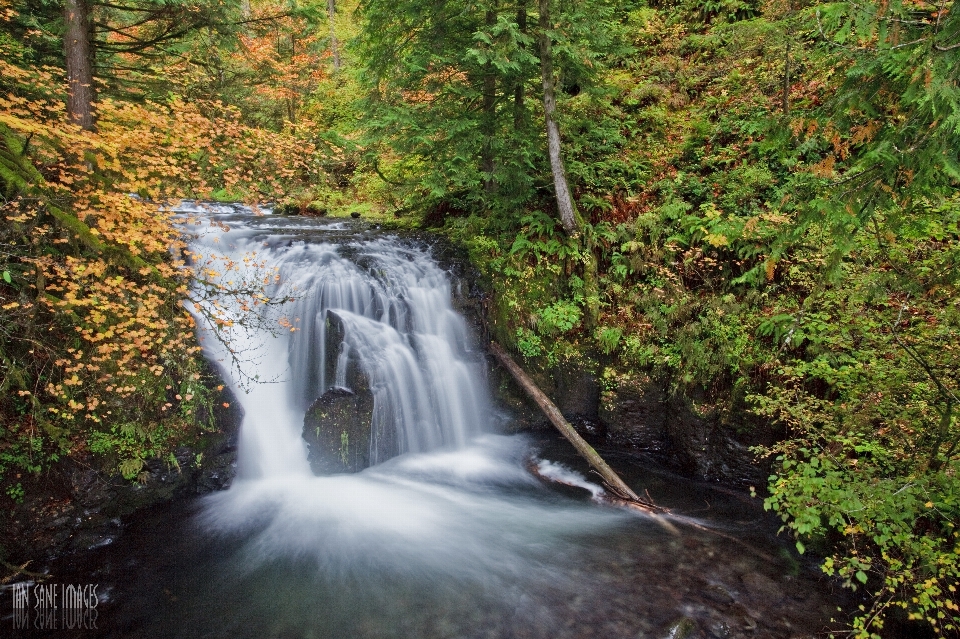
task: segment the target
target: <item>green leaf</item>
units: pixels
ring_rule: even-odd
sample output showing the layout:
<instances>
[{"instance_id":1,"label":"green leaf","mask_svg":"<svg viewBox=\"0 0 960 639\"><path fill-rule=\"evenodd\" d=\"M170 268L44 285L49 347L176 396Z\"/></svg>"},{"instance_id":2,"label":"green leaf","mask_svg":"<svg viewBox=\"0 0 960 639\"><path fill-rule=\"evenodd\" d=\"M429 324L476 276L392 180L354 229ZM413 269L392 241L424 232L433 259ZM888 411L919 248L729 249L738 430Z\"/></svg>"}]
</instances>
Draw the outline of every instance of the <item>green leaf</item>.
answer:
<instances>
[{"instance_id":1,"label":"green leaf","mask_svg":"<svg viewBox=\"0 0 960 639\"><path fill-rule=\"evenodd\" d=\"M862 571L857 571L855 574L856 579L861 582L861 583L866 584L867 580L867 575Z\"/></svg>"},{"instance_id":2,"label":"green leaf","mask_svg":"<svg viewBox=\"0 0 960 639\"><path fill-rule=\"evenodd\" d=\"M143 466L143 460L136 458L132 458L123 461L119 466L119 469L123 477L128 480L136 478Z\"/></svg>"},{"instance_id":3,"label":"green leaf","mask_svg":"<svg viewBox=\"0 0 960 639\"><path fill-rule=\"evenodd\" d=\"M805 547L803 543L797 540L796 544L796 548L799 554L804 554L805 551Z\"/></svg>"},{"instance_id":4,"label":"green leaf","mask_svg":"<svg viewBox=\"0 0 960 639\"><path fill-rule=\"evenodd\" d=\"M11 283L12 279L11 280L11 275L9 271L3 271L3 272L2 276L4 281L8 283Z\"/></svg>"}]
</instances>

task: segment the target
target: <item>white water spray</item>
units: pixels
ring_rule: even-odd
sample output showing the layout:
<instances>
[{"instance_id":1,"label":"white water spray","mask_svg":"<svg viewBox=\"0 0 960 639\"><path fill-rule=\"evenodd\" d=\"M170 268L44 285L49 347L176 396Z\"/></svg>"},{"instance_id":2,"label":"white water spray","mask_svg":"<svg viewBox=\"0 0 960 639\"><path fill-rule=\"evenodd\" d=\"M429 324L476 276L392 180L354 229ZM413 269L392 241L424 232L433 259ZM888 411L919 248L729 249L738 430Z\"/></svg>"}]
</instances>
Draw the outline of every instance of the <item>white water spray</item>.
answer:
<instances>
[{"instance_id":1,"label":"white water spray","mask_svg":"<svg viewBox=\"0 0 960 639\"><path fill-rule=\"evenodd\" d=\"M234 332L235 350L257 353L256 375L272 383L254 384L247 394L239 377L231 381L245 412L241 434L238 478L229 490L209 496L201 520L209 533L250 535L238 562L245 572L281 557L311 557L328 573L351 573L373 563L390 572L440 575L505 588L523 575L555 584L560 576L544 563L553 540L601 529L624 519L619 513L586 511L582 505L538 501L547 493L524 468L529 452L527 439L488 434L492 411L482 357L463 318L451 308L451 281L423 249L390 237L368 238L329 223L315 223L313 237L287 231L294 220L223 215L231 231L198 238L194 250L205 253L229 251L235 261L252 251L280 274L274 296L296 298L282 310L293 328L271 334ZM362 371L374 399L372 433L395 431L399 457L378 460L376 442L371 444L371 467L354 475L312 476L301 434L305 410L328 389L347 384L355 369ZM221 360L229 356L214 339L206 339L209 356Z\"/></svg>"},{"instance_id":2,"label":"white water spray","mask_svg":"<svg viewBox=\"0 0 960 639\"><path fill-rule=\"evenodd\" d=\"M268 383L253 384L247 393L236 374L231 383L245 410L240 446L240 476L248 479L310 474L301 432L305 410L329 388L348 385L347 370L357 366L367 378L374 400L372 432L395 432L400 454L464 447L470 439L486 431L491 413L482 360L470 337L464 319L452 309L450 279L423 250L388 239L334 243L310 243L274 234L264 236L249 226L236 225L228 232L197 239L195 249L203 253L227 252L234 263L242 263L242 256L255 252L258 260L278 269L280 282L273 292L274 296L295 298L283 311L293 330L279 329L273 334L233 332L234 350L254 354L255 371L246 374ZM231 357L224 347L208 336L205 343L214 359L226 361ZM373 464L384 461L374 441L369 455Z\"/></svg>"}]
</instances>

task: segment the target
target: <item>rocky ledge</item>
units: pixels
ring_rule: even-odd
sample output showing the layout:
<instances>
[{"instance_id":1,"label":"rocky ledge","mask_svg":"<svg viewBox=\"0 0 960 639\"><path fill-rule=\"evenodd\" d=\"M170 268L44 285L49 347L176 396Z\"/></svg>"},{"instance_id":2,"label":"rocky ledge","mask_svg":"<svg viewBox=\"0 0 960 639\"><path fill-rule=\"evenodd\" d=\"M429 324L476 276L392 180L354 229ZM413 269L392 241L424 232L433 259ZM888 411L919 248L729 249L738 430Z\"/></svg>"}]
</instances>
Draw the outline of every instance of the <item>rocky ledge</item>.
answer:
<instances>
[{"instance_id":1,"label":"rocky ledge","mask_svg":"<svg viewBox=\"0 0 960 639\"><path fill-rule=\"evenodd\" d=\"M97 460L90 456L66 458L39 475L20 478L26 495L22 503L10 502L0 519L0 571L4 573L23 571L28 574L42 568L44 563L57 557L113 543L120 532L125 518L135 512L175 498L195 496L227 488L234 479L239 429L243 414L239 404L225 387L212 410L216 431L204 434L195 445L181 447L174 452L175 461L157 459L149 460L137 481L129 481L120 476L102 471Z\"/></svg>"}]
</instances>

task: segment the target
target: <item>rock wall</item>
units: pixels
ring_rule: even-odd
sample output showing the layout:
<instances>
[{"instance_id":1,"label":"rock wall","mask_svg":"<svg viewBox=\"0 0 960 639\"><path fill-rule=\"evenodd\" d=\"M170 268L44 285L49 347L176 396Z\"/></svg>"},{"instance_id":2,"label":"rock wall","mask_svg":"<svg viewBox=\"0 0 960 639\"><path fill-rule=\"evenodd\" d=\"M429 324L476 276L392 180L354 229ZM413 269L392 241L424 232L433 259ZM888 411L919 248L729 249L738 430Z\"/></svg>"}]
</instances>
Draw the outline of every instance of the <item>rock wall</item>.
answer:
<instances>
[{"instance_id":1,"label":"rock wall","mask_svg":"<svg viewBox=\"0 0 960 639\"><path fill-rule=\"evenodd\" d=\"M527 372L575 427L594 444L644 453L690 477L760 486L765 484L769 468L749 451L752 445L771 443L778 435L766 424L761 424L745 412L722 413L702 397L684 397L669 393L666 384L641 373L622 379L612 386L602 383L602 355L586 352L579 360L541 368L529 362L521 362ZM483 289L480 275L455 248L443 240L433 242L433 253L440 264L450 272L453 279L454 307L466 317L483 345L495 334L488 295ZM492 357L488 357L489 385L499 406L504 410L501 429L507 432L553 429L542 413Z\"/></svg>"},{"instance_id":2,"label":"rock wall","mask_svg":"<svg viewBox=\"0 0 960 639\"><path fill-rule=\"evenodd\" d=\"M613 387L601 388L598 363L587 360L558 366L551 369L538 369L529 362L524 362L525 369L579 432L595 445L619 448L644 453L688 476L698 479L761 486L769 473L750 450L751 446L770 443L775 435L766 428L761 428L745 413L723 414L700 398L671 395L663 383L641 374L622 379ZM491 377L496 383L492 386L497 400L514 416L509 430L539 430L552 428L542 414L510 377L492 361Z\"/></svg>"},{"instance_id":3,"label":"rock wall","mask_svg":"<svg viewBox=\"0 0 960 639\"><path fill-rule=\"evenodd\" d=\"M664 384L645 375L640 374L620 381L615 387L604 391L601 396L599 418L606 427L609 441L648 453L689 476L707 480L717 480L761 486L768 474L748 448L754 445L767 442L759 437L762 433L745 413L725 415L701 398L670 394Z\"/></svg>"},{"instance_id":4,"label":"rock wall","mask_svg":"<svg viewBox=\"0 0 960 639\"><path fill-rule=\"evenodd\" d=\"M216 431L202 434L194 445L181 447L174 452L176 465L168 460L154 459L147 462L140 481L130 481L100 469L98 460L90 456L68 457L38 476L24 475L20 480L25 489L25 500L18 504L11 501L0 519L0 560L9 568L30 560L33 571L41 561L111 543L121 531L124 518L136 511L176 498L200 495L229 487L235 474L238 435L243 413L229 389L224 387L212 409ZM210 370L209 388L218 387L221 376Z\"/></svg>"}]
</instances>

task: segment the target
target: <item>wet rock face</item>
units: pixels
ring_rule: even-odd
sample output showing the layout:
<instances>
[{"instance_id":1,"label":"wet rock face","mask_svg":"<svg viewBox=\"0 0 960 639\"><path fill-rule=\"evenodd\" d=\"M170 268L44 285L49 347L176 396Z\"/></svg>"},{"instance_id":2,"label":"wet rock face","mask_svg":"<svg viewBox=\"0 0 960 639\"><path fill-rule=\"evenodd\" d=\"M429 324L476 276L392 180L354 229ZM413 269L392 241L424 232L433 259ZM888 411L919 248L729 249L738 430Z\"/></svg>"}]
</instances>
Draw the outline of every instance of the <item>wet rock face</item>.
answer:
<instances>
[{"instance_id":1,"label":"wet rock face","mask_svg":"<svg viewBox=\"0 0 960 639\"><path fill-rule=\"evenodd\" d=\"M623 380L614 388L604 392L601 398L600 419L607 427L610 440L651 453L687 474L701 479L729 481L740 483L762 484L768 473L758 465L749 447L762 442L758 438L761 429L738 431L736 422L746 420L746 415L724 417L695 398L671 396L663 385L644 374L631 379Z\"/></svg>"},{"instance_id":2,"label":"wet rock face","mask_svg":"<svg viewBox=\"0 0 960 639\"><path fill-rule=\"evenodd\" d=\"M94 458L66 458L41 476L25 476L26 499L20 504L13 504L0 518L0 559L7 561L43 560L112 543L123 527L123 518L137 511L177 498L194 496L228 488L235 475L238 434L244 413L229 390L224 388L213 408L212 420L218 430L203 435L194 445L181 447L174 452L175 463L168 459L147 460L139 481L132 482L102 471ZM216 386L220 376L211 370L210 386Z\"/></svg>"},{"instance_id":3,"label":"wet rock face","mask_svg":"<svg viewBox=\"0 0 960 639\"><path fill-rule=\"evenodd\" d=\"M645 377L637 383L622 383L615 390L604 393L600 404L599 417L606 424L610 438L647 452L662 453L669 448L668 422L665 407L666 398L662 388Z\"/></svg>"},{"instance_id":4,"label":"wet rock face","mask_svg":"<svg viewBox=\"0 0 960 639\"><path fill-rule=\"evenodd\" d=\"M571 365L567 366L560 365L552 374L556 387L556 402L559 409L570 421L583 421L589 423L596 423L599 417L599 409L600 389L597 378L592 370Z\"/></svg>"},{"instance_id":5,"label":"wet rock face","mask_svg":"<svg viewBox=\"0 0 960 639\"><path fill-rule=\"evenodd\" d=\"M308 410L304 418L303 437L308 445L308 460L314 473L320 475L359 471L371 465L371 442L373 414L373 395L365 385L355 384L354 389L333 388L325 392ZM372 444L382 446L381 453L388 456L396 456L396 442L387 442L387 433L377 433L382 436Z\"/></svg>"}]
</instances>

